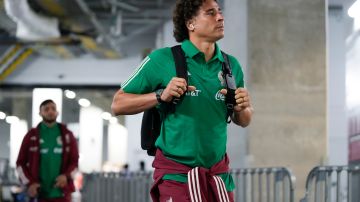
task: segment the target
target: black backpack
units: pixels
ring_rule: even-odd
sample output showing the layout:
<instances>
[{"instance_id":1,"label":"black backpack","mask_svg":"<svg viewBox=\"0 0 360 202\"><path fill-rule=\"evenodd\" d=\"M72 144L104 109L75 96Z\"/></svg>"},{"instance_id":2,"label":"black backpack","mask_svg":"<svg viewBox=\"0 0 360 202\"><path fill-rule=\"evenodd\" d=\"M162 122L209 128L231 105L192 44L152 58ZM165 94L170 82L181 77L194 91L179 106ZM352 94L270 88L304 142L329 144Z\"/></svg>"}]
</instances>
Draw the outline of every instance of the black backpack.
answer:
<instances>
[{"instance_id":1,"label":"black backpack","mask_svg":"<svg viewBox=\"0 0 360 202\"><path fill-rule=\"evenodd\" d=\"M143 150L147 150L148 156L154 156L156 152L155 142L158 137L160 133L162 120L159 112L157 108L154 107L144 111L142 120L141 131L141 146ZM235 96L236 85L234 77L233 77L227 55L223 51L222 54L225 60L222 66L223 77L225 82L225 86L228 92L225 98L225 102L227 109L227 114L225 118L227 123L231 122L230 118L233 112L233 108L236 104L234 96ZM180 45L176 45L171 48L175 63L177 77L183 78L188 81L187 67L185 55ZM184 93L183 96L179 98L176 98L164 108L166 113L170 113L174 111L177 104L184 98Z\"/></svg>"}]
</instances>

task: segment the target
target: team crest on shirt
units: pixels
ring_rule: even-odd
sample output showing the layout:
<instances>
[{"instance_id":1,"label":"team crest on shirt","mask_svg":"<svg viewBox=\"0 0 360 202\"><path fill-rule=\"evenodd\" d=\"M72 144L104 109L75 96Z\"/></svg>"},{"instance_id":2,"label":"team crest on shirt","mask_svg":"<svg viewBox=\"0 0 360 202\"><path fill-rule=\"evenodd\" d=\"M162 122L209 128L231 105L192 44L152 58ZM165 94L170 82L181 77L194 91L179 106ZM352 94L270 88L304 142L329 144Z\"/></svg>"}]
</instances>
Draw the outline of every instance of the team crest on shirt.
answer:
<instances>
[{"instance_id":1,"label":"team crest on shirt","mask_svg":"<svg viewBox=\"0 0 360 202\"><path fill-rule=\"evenodd\" d=\"M62 140L60 135L59 138L58 136L56 140L58 145L62 145Z\"/></svg>"},{"instance_id":2,"label":"team crest on shirt","mask_svg":"<svg viewBox=\"0 0 360 202\"><path fill-rule=\"evenodd\" d=\"M225 82L223 76L223 72L221 71L219 71L218 76L218 78L222 86L226 85L225 84Z\"/></svg>"}]
</instances>

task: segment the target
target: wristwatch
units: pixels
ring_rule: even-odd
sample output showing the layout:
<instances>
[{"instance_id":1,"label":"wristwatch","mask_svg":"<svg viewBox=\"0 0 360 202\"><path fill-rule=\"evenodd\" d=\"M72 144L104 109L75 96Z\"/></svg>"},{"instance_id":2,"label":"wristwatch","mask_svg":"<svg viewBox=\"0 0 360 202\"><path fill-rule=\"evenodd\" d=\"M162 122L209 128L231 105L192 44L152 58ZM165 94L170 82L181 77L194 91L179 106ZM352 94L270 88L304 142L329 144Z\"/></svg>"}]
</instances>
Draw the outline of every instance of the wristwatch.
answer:
<instances>
[{"instance_id":1,"label":"wristwatch","mask_svg":"<svg viewBox=\"0 0 360 202\"><path fill-rule=\"evenodd\" d=\"M162 92L163 94L164 89L159 89L155 91L156 97L157 100L159 104L164 103L166 102L161 99Z\"/></svg>"}]
</instances>

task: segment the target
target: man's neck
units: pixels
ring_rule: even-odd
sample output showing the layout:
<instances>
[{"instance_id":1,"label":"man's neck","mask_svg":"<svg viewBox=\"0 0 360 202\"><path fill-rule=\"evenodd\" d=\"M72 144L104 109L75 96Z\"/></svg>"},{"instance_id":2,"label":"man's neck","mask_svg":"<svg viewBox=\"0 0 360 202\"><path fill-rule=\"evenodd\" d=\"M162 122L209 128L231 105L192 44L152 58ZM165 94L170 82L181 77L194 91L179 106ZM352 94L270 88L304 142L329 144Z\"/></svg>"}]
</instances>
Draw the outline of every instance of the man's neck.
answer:
<instances>
[{"instance_id":1,"label":"man's neck","mask_svg":"<svg viewBox=\"0 0 360 202\"><path fill-rule=\"evenodd\" d=\"M53 127L56 123L57 122L49 122L43 121L44 124L49 127Z\"/></svg>"},{"instance_id":2,"label":"man's neck","mask_svg":"<svg viewBox=\"0 0 360 202\"><path fill-rule=\"evenodd\" d=\"M210 42L197 39L190 37L190 41L202 52L205 54L205 60L208 61L213 57L215 50L215 42Z\"/></svg>"}]
</instances>

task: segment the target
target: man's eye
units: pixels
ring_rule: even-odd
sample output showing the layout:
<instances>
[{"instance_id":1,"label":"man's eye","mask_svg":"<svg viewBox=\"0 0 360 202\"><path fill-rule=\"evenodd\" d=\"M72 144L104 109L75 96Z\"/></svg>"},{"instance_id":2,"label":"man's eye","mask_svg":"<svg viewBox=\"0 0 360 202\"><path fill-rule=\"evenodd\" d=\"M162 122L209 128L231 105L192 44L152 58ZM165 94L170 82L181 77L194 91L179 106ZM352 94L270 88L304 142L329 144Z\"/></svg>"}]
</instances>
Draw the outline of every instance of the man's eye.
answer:
<instances>
[{"instance_id":1,"label":"man's eye","mask_svg":"<svg viewBox=\"0 0 360 202\"><path fill-rule=\"evenodd\" d=\"M214 11L209 11L205 13L208 15L209 15L213 16L217 13Z\"/></svg>"}]
</instances>

